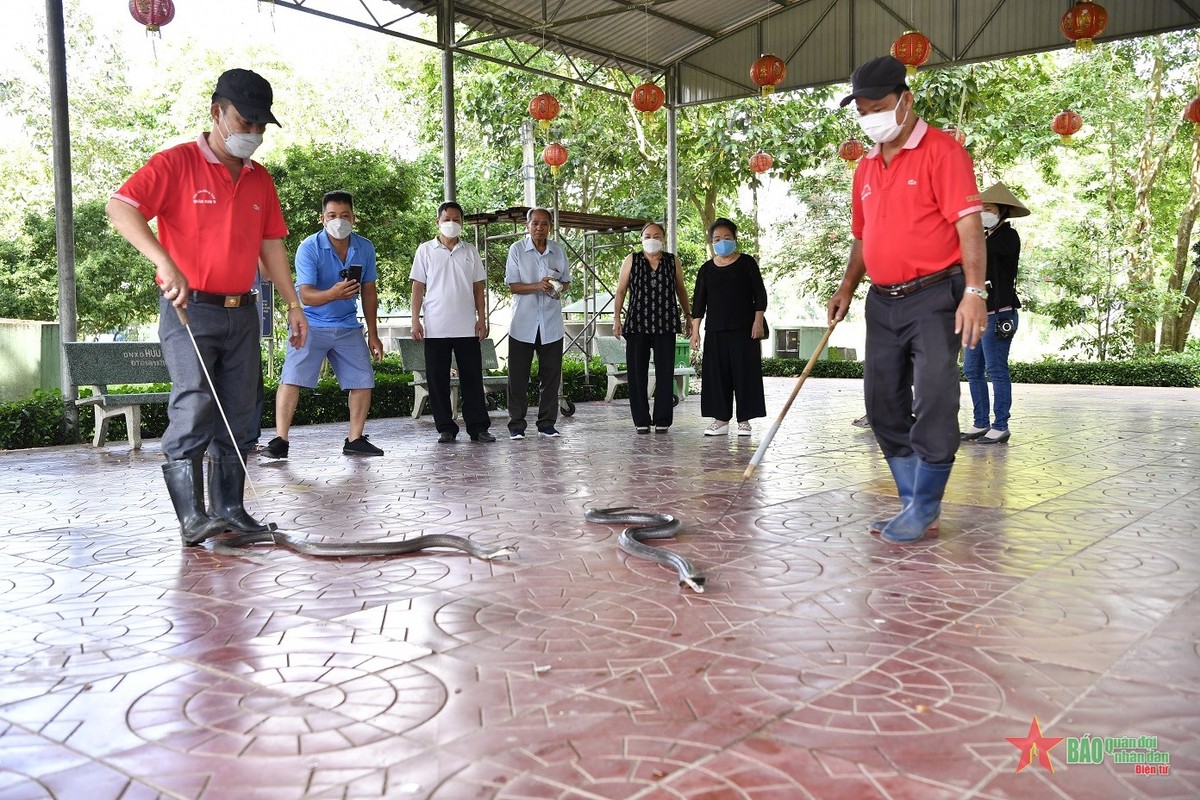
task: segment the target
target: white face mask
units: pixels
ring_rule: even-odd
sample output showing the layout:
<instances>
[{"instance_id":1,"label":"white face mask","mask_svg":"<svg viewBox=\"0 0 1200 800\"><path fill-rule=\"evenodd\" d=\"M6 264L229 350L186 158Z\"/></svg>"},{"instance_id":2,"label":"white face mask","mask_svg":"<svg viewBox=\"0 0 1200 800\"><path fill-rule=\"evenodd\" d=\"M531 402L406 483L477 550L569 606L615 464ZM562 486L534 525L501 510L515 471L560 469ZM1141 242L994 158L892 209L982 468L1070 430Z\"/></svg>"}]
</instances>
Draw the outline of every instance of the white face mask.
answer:
<instances>
[{"instance_id":1,"label":"white face mask","mask_svg":"<svg viewBox=\"0 0 1200 800\"><path fill-rule=\"evenodd\" d=\"M338 240L344 240L350 235L352 228L352 224L350 220L340 218L336 218L325 222L324 229L331 238Z\"/></svg>"},{"instance_id":2,"label":"white face mask","mask_svg":"<svg viewBox=\"0 0 1200 800\"><path fill-rule=\"evenodd\" d=\"M224 140L225 148L230 155L236 158L249 159L262 143L264 138L261 134L235 133L230 133L225 125L226 133Z\"/></svg>"},{"instance_id":3,"label":"white face mask","mask_svg":"<svg viewBox=\"0 0 1200 800\"><path fill-rule=\"evenodd\" d=\"M999 216L991 212L985 211L981 213L982 224L985 228L990 229L996 226L999 222Z\"/></svg>"},{"instance_id":4,"label":"white face mask","mask_svg":"<svg viewBox=\"0 0 1200 800\"><path fill-rule=\"evenodd\" d=\"M652 238L644 238L641 240L643 251L648 254L655 254L661 252L663 248L663 243L661 240Z\"/></svg>"},{"instance_id":5,"label":"white face mask","mask_svg":"<svg viewBox=\"0 0 1200 800\"><path fill-rule=\"evenodd\" d=\"M440 222L438 227L440 234L448 239L454 239L458 237L462 229L462 225L455 221Z\"/></svg>"},{"instance_id":6,"label":"white face mask","mask_svg":"<svg viewBox=\"0 0 1200 800\"><path fill-rule=\"evenodd\" d=\"M874 142L880 144L890 142L898 137L908 117L907 110L902 121L898 123L895 118L895 108L865 115L859 117L858 121L865 134Z\"/></svg>"}]
</instances>

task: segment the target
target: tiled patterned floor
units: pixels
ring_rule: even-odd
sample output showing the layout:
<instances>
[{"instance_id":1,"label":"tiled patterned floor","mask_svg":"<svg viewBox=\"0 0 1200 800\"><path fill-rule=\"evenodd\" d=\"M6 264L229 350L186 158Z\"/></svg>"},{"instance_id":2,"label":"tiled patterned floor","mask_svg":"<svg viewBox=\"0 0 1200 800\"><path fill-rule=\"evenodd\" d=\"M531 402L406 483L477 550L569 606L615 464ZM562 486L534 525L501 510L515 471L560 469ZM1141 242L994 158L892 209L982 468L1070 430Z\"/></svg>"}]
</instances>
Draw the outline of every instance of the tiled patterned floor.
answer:
<instances>
[{"instance_id":1,"label":"tiled patterned floor","mask_svg":"<svg viewBox=\"0 0 1200 800\"><path fill-rule=\"evenodd\" d=\"M696 398L681 404L670 435L635 436L626 404L585 404L561 425L564 438L438 445L429 418L371 421L367 430L388 455L359 461L341 456L342 426L294 428L290 461L252 461L256 513L315 539L352 541L454 531L483 544L519 540L516 558L489 563L448 551L396 557L321 559L263 548L241 556L217 546L183 550L162 481L157 441L132 454L124 443L0 453L0 800L351 799L793 800L797 798L1200 798L1200 391L1018 386L1013 440L1005 447L964 446L953 474L940 539L896 547L867 535L868 520L897 508L893 488L869 433L848 424L862 412L858 381L812 380L805 386L758 473L745 483L741 475L767 424L750 439L704 439ZM616 529L584 522L584 508L624 504L677 513L686 529L671 546L707 569L705 594L679 588L671 571L618 552ZM1169 774L1138 775L1132 763L1080 763L1079 738L1145 736L1170 756ZM1036 716L1044 737L1067 737L1017 773L1019 746ZM768 407L779 409L793 382L771 379Z\"/></svg>"}]
</instances>

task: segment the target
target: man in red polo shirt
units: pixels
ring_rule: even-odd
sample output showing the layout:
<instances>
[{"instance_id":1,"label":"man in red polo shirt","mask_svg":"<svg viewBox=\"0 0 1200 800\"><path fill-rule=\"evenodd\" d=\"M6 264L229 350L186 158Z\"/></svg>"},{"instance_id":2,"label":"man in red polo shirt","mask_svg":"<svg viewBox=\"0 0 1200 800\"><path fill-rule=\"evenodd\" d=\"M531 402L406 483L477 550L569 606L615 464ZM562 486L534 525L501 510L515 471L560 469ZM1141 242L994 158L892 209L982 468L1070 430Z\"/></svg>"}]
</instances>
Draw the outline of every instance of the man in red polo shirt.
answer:
<instances>
[{"instance_id":1,"label":"man in red polo shirt","mask_svg":"<svg viewBox=\"0 0 1200 800\"><path fill-rule=\"evenodd\" d=\"M887 55L862 64L852 75L852 92L840 102L844 107L854 100L863 130L876 144L858 164L853 180L852 213L853 242L843 281L828 303L828 321L843 319L864 273L872 282L866 301L866 348L864 389L868 419L894 478L903 506L898 516L871 524L873 529L892 542L916 541L938 522L943 494L960 440L957 420L960 390L958 359L960 347L975 347L986 326L985 253L979 192L970 154L949 136L916 116L903 64Z\"/></svg>"},{"instance_id":2,"label":"man in red polo shirt","mask_svg":"<svg viewBox=\"0 0 1200 800\"><path fill-rule=\"evenodd\" d=\"M159 337L172 382L168 426L162 441L166 484L181 526L182 543L191 547L226 529L258 533L272 528L248 515L243 505L245 472L237 451L252 438L260 369L259 316L254 288L259 260L287 303L291 343L302 348L308 326L294 288L283 240L287 231L273 181L262 165L249 159L260 143L267 123L279 124L270 109L274 97L268 81L252 71L234 68L220 75L210 105L212 128L191 142L157 153L113 194L106 207L112 226L156 266L155 278L161 290ZM206 450L210 455L209 490L211 516L204 503L202 458ZM232 441L214 401L213 387L232 429ZM150 219L157 219L158 237L148 225ZM190 335L179 311L190 317ZM205 378L197 348L213 384Z\"/></svg>"}]
</instances>

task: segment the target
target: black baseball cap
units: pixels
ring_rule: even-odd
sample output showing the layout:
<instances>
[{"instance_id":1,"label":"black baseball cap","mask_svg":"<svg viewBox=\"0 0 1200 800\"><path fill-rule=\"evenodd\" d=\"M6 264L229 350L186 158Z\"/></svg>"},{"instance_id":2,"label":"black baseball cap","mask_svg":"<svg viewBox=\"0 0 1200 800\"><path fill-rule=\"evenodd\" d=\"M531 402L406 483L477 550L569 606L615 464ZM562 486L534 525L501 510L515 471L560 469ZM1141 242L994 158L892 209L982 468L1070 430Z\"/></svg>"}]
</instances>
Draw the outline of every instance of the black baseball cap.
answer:
<instances>
[{"instance_id":1,"label":"black baseball cap","mask_svg":"<svg viewBox=\"0 0 1200 800\"><path fill-rule=\"evenodd\" d=\"M853 100L860 97L873 100L878 100L896 91L901 87L907 90L906 77L906 67L897 59L889 55L876 58L861 65L851 75L852 92L841 100L840 104L843 108Z\"/></svg>"},{"instance_id":2,"label":"black baseball cap","mask_svg":"<svg viewBox=\"0 0 1200 800\"><path fill-rule=\"evenodd\" d=\"M273 99L272 89L268 81L260 75L250 70L242 69L230 69L219 77L214 94L229 100L246 121L252 123L272 123L282 126L270 111Z\"/></svg>"}]
</instances>

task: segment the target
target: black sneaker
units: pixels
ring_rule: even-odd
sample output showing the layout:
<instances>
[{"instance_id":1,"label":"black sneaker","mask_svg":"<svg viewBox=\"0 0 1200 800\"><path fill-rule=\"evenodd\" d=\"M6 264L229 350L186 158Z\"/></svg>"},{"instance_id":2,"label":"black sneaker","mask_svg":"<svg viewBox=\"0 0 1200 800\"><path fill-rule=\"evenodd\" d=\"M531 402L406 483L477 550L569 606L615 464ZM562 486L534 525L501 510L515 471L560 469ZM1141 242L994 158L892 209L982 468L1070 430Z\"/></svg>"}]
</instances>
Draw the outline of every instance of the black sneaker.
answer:
<instances>
[{"instance_id":1,"label":"black sneaker","mask_svg":"<svg viewBox=\"0 0 1200 800\"><path fill-rule=\"evenodd\" d=\"M280 459L287 458L289 453L289 442L281 437L275 436L261 453L267 457Z\"/></svg>"},{"instance_id":2,"label":"black sneaker","mask_svg":"<svg viewBox=\"0 0 1200 800\"><path fill-rule=\"evenodd\" d=\"M551 438L555 438L560 437L560 434L553 425L547 427L538 429L541 436Z\"/></svg>"},{"instance_id":3,"label":"black sneaker","mask_svg":"<svg viewBox=\"0 0 1200 800\"><path fill-rule=\"evenodd\" d=\"M496 442L496 437L487 431L483 431L470 437L472 441L483 443Z\"/></svg>"},{"instance_id":4,"label":"black sneaker","mask_svg":"<svg viewBox=\"0 0 1200 800\"><path fill-rule=\"evenodd\" d=\"M525 438L525 433L523 429L509 428L509 435L511 440L519 440Z\"/></svg>"},{"instance_id":5,"label":"black sneaker","mask_svg":"<svg viewBox=\"0 0 1200 800\"><path fill-rule=\"evenodd\" d=\"M455 442L457 434L456 432L444 431L439 436L438 443L451 443Z\"/></svg>"},{"instance_id":6,"label":"black sneaker","mask_svg":"<svg viewBox=\"0 0 1200 800\"><path fill-rule=\"evenodd\" d=\"M385 452L368 441L369 437L364 435L351 442L348 438L344 440L343 455L368 456L382 456Z\"/></svg>"}]
</instances>

